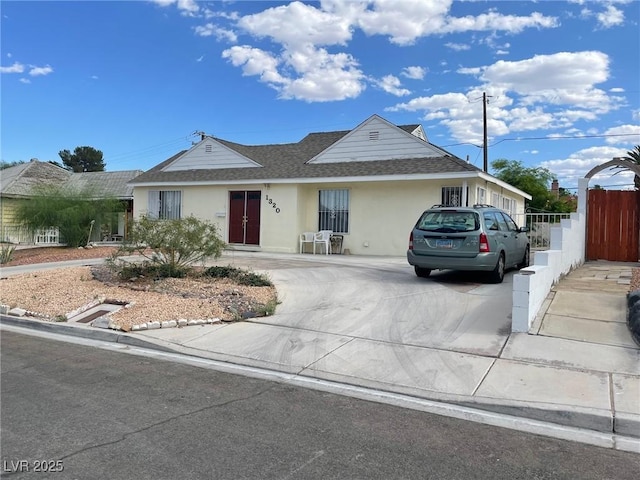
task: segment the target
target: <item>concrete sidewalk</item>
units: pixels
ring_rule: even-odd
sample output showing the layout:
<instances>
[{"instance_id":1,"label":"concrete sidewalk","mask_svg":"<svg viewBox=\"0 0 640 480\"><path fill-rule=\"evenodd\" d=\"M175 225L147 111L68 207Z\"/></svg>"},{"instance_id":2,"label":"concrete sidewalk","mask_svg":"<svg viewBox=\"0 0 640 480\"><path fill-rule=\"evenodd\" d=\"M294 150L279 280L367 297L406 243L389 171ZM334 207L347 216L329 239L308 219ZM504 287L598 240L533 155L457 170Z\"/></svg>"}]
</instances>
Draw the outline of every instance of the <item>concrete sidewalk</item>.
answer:
<instances>
[{"instance_id":1,"label":"concrete sidewalk","mask_svg":"<svg viewBox=\"0 0 640 480\"><path fill-rule=\"evenodd\" d=\"M84 326L50 325L45 328L67 329L81 335L94 333L103 339L110 336L122 343L153 347L199 357L390 392L594 431L614 434L622 438L640 438L640 351L626 328L626 294L632 268L640 265L605 262L590 262L565 277L551 292L529 334L504 334L502 348L481 350L479 354L455 346L469 343L451 342L439 347L411 344L399 332L381 337L364 337L344 328L322 329L276 321L280 315L243 322L141 331L129 334L106 331ZM269 272L280 290L278 272L304 267L304 262L326 268L345 266L372 268L378 272L405 267L405 259L345 256L244 254L237 252L223 258L222 263ZM477 339L479 332L456 330L456 335ZM632 449L640 451L640 442L632 442ZM402 329L405 323L399 321L394 328ZM292 310L284 308L284 317Z\"/></svg>"}]
</instances>

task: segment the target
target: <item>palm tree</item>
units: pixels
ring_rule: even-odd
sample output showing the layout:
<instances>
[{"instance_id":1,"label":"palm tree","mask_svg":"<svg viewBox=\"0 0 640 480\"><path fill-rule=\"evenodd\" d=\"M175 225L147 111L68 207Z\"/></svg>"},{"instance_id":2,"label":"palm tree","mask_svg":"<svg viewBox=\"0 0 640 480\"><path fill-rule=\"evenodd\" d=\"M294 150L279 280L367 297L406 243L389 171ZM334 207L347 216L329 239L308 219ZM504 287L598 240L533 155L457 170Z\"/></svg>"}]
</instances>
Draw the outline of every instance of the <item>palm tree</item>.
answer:
<instances>
[{"instance_id":1,"label":"palm tree","mask_svg":"<svg viewBox=\"0 0 640 480\"><path fill-rule=\"evenodd\" d=\"M627 156L621 158L627 160L640 166L640 145L636 145L634 149L627 152ZM636 190L640 190L640 177L637 173L634 178L634 184ZM621 169L624 171L629 170L629 168L622 165L620 165L612 168L617 169Z\"/></svg>"}]
</instances>

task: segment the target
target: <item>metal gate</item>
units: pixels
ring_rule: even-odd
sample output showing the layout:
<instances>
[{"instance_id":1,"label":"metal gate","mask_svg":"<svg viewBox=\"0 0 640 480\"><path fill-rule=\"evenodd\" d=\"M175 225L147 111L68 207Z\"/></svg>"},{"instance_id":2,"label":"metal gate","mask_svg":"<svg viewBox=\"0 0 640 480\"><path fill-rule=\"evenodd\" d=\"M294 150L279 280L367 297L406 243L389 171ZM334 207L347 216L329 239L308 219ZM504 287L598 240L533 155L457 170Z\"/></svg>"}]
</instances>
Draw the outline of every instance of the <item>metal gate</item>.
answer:
<instances>
[{"instance_id":1,"label":"metal gate","mask_svg":"<svg viewBox=\"0 0 640 480\"><path fill-rule=\"evenodd\" d=\"M602 260L632 262L637 262L639 258L639 240L640 222L639 218L640 204L640 191L588 190L586 260Z\"/></svg>"}]
</instances>

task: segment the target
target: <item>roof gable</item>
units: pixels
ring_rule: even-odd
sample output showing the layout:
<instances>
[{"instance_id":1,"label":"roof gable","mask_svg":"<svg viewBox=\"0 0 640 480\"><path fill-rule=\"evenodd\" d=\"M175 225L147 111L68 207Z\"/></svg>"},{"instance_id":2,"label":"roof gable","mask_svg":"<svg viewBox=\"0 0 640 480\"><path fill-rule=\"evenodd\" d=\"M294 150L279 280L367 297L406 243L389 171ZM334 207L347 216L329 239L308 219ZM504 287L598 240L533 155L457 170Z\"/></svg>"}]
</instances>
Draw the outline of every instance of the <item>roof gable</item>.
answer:
<instances>
[{"instance_id":1,"label":"roof gable","mask_svg":"<svg viewBox=\"0 0 640 480\"><path fill-rule=\"evenodd\" d=\"M419 136L424 131L420 128L401 128L374 114L361 124L311 159L306 163L313 164L387 160L417 158L433 158L443 156L443 151L434 147Z\"/></svg>"},{"instance_id":2,"label":"roof gable","mask_svg":"<svg viewBox=\"0 0 640 480\"><path fill-rule=\"evenodd\" d=\"M48 162L43 162L36 160L35 160L4 169L0 172L0 193L4 196L28 196L33 194L34 190L44 185L58 184L67 180L73 174L62 168Z\"/></svg>"},{"instance_id":3,"label":"roof gable","mask_svg":"<svg viewBox=\"0 0 640 480\"><path fill-rule=\"evenodd\" d=\"M191 148L163 167L161 170L167 172L189 170L207 170L235 168L244 168L261 167L260 164L232 149L212 137L207 136Z\"/></svg>"}]
</instances>

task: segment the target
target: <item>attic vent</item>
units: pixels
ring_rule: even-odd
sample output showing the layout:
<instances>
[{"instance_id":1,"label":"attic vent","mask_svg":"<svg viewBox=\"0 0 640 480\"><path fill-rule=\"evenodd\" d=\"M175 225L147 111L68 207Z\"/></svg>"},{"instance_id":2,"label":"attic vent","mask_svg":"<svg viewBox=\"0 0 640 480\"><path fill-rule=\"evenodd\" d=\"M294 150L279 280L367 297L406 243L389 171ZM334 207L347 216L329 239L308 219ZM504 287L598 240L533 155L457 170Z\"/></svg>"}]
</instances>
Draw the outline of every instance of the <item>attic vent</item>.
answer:
<instances>
[{"instance_id":1,"label":"attic vent","mask_svg":"<svg viewBox=\"0 0 640 480\"><path fill-rule=\"evenodd\" d=\"M206 146L205 144L205 152L207 153L211 153L212 151L212 146L211 144L207 144Z\"/></svg>"},{"instance_id":2,"label":"attic vent","mask_svg":"<svg viewBox=\"0 0 640 480\"><path fill-rule=\"evenodd\" d=\"M369 140L371 141L375 141L379 140L380 132L378 131L370 131L369 134Z\"/></svg>"}]
</instances>

